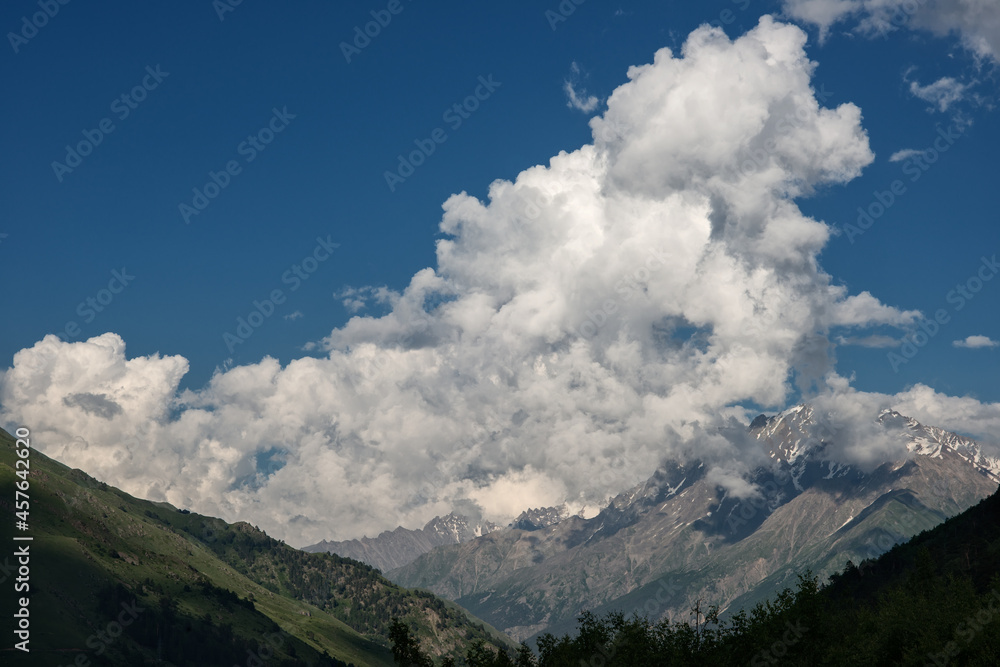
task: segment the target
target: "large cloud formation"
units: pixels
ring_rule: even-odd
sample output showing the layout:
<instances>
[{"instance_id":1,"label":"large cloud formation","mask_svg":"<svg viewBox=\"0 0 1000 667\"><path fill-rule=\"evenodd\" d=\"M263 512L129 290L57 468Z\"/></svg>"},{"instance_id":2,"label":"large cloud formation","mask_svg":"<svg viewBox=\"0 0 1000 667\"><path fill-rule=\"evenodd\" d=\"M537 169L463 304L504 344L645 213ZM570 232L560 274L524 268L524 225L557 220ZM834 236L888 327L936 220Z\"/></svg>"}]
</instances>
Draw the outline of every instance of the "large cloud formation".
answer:
<instances>
[{"instance_id":1,"label":"large cloud formation","mask_svg":"<svg viewBox=\"0 0 1000 667\"><path fill-rule=\"evenodd\" d=\"M830 330L849 335L877 325L908 326L915 316L833 284L816 259L831 233L825 223L804 216L793 200L824 186L848 181L873 159L856 105L824 108L809 84L814 65L804 54L805 33L764 16L756 28L732 42L720 30L703 27L691 34L680 55L661 49L650 64L633 68L592 125L594 142L490 186L488 202L458 193L445 202L436 268L423 269L403 291L351 290L354 308L372 297L389 303L388 315L355 317L320 342L324 358L300 358L283 367L273 359L220 372L199 392L177 392L188 362L179 356L127 359L122 338L110 333L75 344L50 336L18 354L0 381L4 422L31 425L38 448L132 493L232 519L245 518L293 544L357 537L461 508L501 520L527 507L565 502L592 506L646 476L666 457L698 457L718 467L721 480L760 455L733 420L747 418L743 404L783 407L794 384L844 406L845 419L856 421L860 404L873 411L891 404L942 425L934 392L921 386L900 397L860 395L831 371ZM969 432L998 426L998 410L966 399L950 399L950 419ZM871 459L860 445L843 449L845 458Z\"/></svg>"}]
</instances>

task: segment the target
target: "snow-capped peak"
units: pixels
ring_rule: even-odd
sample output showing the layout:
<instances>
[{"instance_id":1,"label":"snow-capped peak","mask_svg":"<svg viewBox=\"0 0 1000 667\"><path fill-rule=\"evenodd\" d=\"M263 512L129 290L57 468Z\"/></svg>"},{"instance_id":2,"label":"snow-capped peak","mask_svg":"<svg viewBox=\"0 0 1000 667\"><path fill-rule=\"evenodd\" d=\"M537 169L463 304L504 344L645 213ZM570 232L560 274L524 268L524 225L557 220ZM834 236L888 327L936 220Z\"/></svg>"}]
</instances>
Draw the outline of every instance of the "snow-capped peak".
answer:
<instances>
[{"instance_id":1,"label":"snow-capped peak","mask_svg":"<svg viewBox=\"0 0 1000 667\"><path fill-rule=\"evenodd\" d=\"M771 417L760 415L750 424L750 429L757 439L768 443L771 459L792 464L803 458L821 458L829 435L815 422L813 407L804 403ZM884 426L897 428L901 437L905 438L907 450L915 455L940 458L947 453L957 455L1000 484L1000 459L984 454L981 444L974 440L940 428L927 426L892 409L882 409L875 420Z\"/></svg>"}]
</instances>

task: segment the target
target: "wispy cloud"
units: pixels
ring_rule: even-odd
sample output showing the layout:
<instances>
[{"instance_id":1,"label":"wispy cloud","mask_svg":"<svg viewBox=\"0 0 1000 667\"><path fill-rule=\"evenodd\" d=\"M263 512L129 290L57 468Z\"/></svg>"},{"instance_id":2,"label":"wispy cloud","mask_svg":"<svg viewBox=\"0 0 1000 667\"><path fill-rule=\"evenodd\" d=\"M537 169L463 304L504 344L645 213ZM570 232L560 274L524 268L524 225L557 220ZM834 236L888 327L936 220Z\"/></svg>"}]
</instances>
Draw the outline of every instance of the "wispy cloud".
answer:
<instances>
[{"instance_id":1,"label":"wispy cloud","mask_svg":"<svg viewBox=\"0 0 1000 667\"><path fill-rule=\"evenodd\" d=\"M890 162L900 162L919 155L923 155L923 151L915 149L902 149L892 154L889 159Z\"/></svg>"},{"instance_id":2,"label":"wispy cloud","mask_svg":"<svg viewBox=\"0 0 1000 667\"><path fill-rule=\"evenodd\" d=\"M945 112L955 103L965 98L969 85L962 83L951 77L943 77L932 83L922 87L917 81L910 81L910 92L916 97L930 103L941 112Z\"/></svg>"},{"instance_id":3,"label":"wispy cloud","mask_svg":"<svg viewBox=\"0 0 1000 667\"><path fill-rule=\"evenodd\" d=\"M864 337L848 337L840 336L835 340L839 345L846 346L857 346L871 348L890 348L898 346L900 343L899 339L884 335L871 335Z\"/></svg>"},{"instance_id":4,"label":"wispy cloud","mask_svg":"<svg viewBox=\"0 0 1000 667\"><path fill-rule=\"evenodd\" d=\"M284 319L289 320L296 320L300 319L304 316L302 312L298 310L294 311L294 312L284 315Z\"/></svg>"},{"instance_id":5,"label":"wispy cloud","mask_svg":"<svg viewBox=\"0 0 1000 667\"><path fill-rule=\"evenodd\" d=\"M571 77L564 82L564 90L568 98L567 106L585 113L589 113L595 110L600 103L600 99L592 95L588 95L585 89L576 90L583 74L577 62L571 63Z\"/></svg>"}]
</instances>

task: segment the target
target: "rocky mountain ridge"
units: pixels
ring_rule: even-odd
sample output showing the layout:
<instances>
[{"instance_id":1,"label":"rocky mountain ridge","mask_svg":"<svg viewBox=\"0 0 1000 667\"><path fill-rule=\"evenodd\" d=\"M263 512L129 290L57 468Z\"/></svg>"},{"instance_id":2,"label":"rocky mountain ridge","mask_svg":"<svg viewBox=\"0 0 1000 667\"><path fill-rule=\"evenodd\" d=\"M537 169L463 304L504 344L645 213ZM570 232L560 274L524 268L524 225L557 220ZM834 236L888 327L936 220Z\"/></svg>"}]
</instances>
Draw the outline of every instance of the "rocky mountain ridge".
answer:
<instances>
[{"instance_id":1,"label":"rocky mountain ridge","mask_svg":"<svg viewBox=\"0 0 1000 667\"><path fill-rule=\"evenodd\" d=\"M866 442L845 442L845 432L805 405L771 417L757 417L749 428L768 460L745 477L754 492L739 495L714 483L704 462L666 463L645 482L613 498L598 515L588 520L574 515L531 531L511 527L462 543L437 548L387 575L401 584L426 588L454 600L519 640L547 631L569 630L580 611L618 609L670 616L683 615L698 598L731 610L764 598L793 581L796 571L809 567L824 576L843 567L845 562L877 556L898 543L964 510L996 490L1000 462L972 440L886 410L862 431L896 455L885 463L862 466L848 462Z\"/></svg>"},{"instance_id":2,"label":"rocky mountain ridge","mask_svg":"<svg viewBox=\"0 0 1000 667\"><path fill-rule=\"evenodd\" d=\"M527 531L538 530L566 519L571 514L565 504L557 507L531 508L524 511L507 526L510 528Z\"/></svg>"}]
</instances>

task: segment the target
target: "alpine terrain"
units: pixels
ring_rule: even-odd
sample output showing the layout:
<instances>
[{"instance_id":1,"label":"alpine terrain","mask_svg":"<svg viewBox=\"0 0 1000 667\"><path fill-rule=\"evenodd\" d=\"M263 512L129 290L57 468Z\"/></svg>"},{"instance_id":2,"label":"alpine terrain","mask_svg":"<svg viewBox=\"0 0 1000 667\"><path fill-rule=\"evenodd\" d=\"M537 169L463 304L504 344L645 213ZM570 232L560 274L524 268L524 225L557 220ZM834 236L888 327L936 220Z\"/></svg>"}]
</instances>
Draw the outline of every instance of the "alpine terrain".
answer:
<instances>
[{"instance_id":1,"label":"alpine terrain","mask_svg":"<svg viewBox=\"0 0 1000 667\"><path fill-rule=\"evenodd\" d=\"M387 575L402 586L425 588L453 600L520 641L548 631L558 634L572 630L578 615L586 610L602 613L615 610L686 620L693 605L717 604L724 616L768 598L796 582L796 575L809 569L822 578L841 570L849 559L857 562L874 557L957 514L994 492L1000 479L1000 460L985 455L977 442L887 410L879 414L875 430L899 449L898 459L867 469L842 463L843 435L824 426L811 406L802 405L770 418L761 415L750 424L750 433L762 446L769 460L752 470L747 480L753 487L737 496L709 478L705 463L665 463L645 482L613 498L601 512L588 520L575 515L533 530L510 528L492 532L465 543L439 547Z\"/></svg>"}]
</instances>

